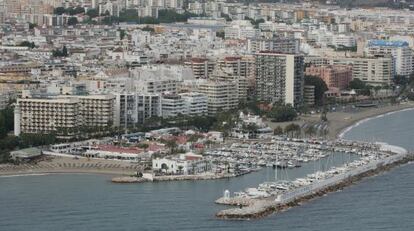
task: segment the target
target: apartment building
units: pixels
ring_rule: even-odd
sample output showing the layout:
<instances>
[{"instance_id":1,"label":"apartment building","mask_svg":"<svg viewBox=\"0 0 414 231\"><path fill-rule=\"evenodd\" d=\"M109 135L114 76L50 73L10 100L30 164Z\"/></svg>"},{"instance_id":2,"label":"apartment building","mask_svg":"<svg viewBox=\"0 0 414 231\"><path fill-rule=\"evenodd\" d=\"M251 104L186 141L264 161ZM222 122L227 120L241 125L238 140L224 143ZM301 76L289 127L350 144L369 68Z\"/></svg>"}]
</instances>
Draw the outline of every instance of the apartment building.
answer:
<instances>
[{"instance_id":1,"label":"apartment building","mask_svg":"<svg viewBox=\"0 0 414 231\"><path fill-rule=\"evenodd\" d=\"M187 114L186 105L185 101L184 100L180 95L172 94L162 95L161 105L162 103L162 117L166 118L170 117L174 117Z\"/></svg>"},{"instance_id":2,"label":"apartment building","mask_svg":"<svg viewBox=\"0 0 414 231\"><path fill-rule=\"evenodd\" d=\"M190 116L198 116L207 115L208 111L208 97L204 94L196 92L191 92L187 93L183 93L179 94L181 96L185 103L186 110L186 114Z\"/></svg>"},{"instance_id":3,"label":"apartment building","mask_svg":"<svg viewBox=\"0 0 414 231\"><path fill-rule=\"evenodd\" d=\"M159 117L162 115L161 108L161 96L157 94L145 94L133 92L125 92L121 93L115 93L115 107L114 124L115 126L127 128L127 127L145 123L146 120L152 117Z\"/></svg>"},{"instance_id":4,"label":"apartment building","mask_svg":"<svg viewBox=\"0 0 414 231\"><path fill-rule=\"evenodd\" d=\"M316 105L315 104L315 86L311 85L305 85L304 88L304 104L310 106Z\"/></svg>"},{"instance_id":5,"label":"apartment building","mask_svg":"<svg viewBox=\"0 0 414 231\"><path fill-rule=\"evenodd\" d=\"M300 51L300 41L299 39L280 37L282 38L262 39L256 39L258 38L249 39L247 45L247 49L248 51L253 53L257 53L261 51L272 51L280 53L292 53L292 54L301 52Z\"/></svg>"},{"instance_id":6,"label":"apartment building","mask_svg":"<svg viewBox=\"0 0 414 231\"><path fill-rule=\"evenodd\" d=\"M352 65L352 79L359 79L369 84L374 85L391 85L394 76L394 72L393 57L329 57L327 61L329 65Z\"/></svg>"},{"instance_id":7,"label":"apartment building","mask_svg":"<svg viewBox=\"0 0 414 231\"><path fill-rule=\"evenodd\" d=\"M230 57L225 57L217 61L216 67L221 68L229 68L233 70L233 74L242 78L246 79L248 88L248 94L253 92L254 90L255 78L255 60L253 56L228 56Z\"/></svg>"},{"instance_id":8,"label":"apartment building","mask_svg":"<svg viewBox=\"0 0 414 231\"><path fill-rule=\"evenodd\" d=\"M186 62L185 61L185 65L191 68L196 79L207 79L214 69L216 63L208 59L202 58L192 58L192 59Z\"/></svg>"},{"instance_id":9,"label":"apartment building","mask_svg":"<svg viewBox=\"0 0 414 231\"><path fill-rule=\"evenodd\" d=\"M255 55L256 61L256 93L258 100L274 103L290 104L296 106L302 104L303 98L304 76L304 58L302 55L290 54L285 54L269 52L262 52Z\"/></svg>"},{"instance_id":10,"label":"apartment building","mask_svg":"<svg viewBox=\"0 0 414 231\"><path fill-rule=\"evenodd\" d=\"M327 87L331 89L333 88L337 88L341 90L345 89L348 87L349 83L352 79L352 67L350 66L333 65L329 66L328 65L324 66L315 66L311 66L306 68L305 73L305 75L312 76L316 76L320 78L326 83Z\"/></svg>"},{"instance_id":11,"label":"apartment building","mask_svg":"<svg viewBox=\"0 0 414 231\"><path fill-rule=\"evenodd\" d=\"M79 106L78 110L80 115L82 118L82 125L88 127L108 127L113 126L114 120L114 109L115 97L112 95L86 95L84 96L74 95L72 96L59 96L59 98L75 98L79 100Z\"/></svg>"},{"instance_id":12,"label":"apartment building","mask_svg":"<svg viewBox=\"0 0 414 231\"><path fill-rule=\"evenodd\" d=\"M216 81L227 82L231 82L236 85L236 86L238 90L238 100L241 101L246 101L247 99L248 85L247 80L245 77L241 76L235 74L232 68L224 68L226 67L220 68L219 67L214 70L209 79Z\"/></svg>"},{"instance_id":13,"label":"apartment building","mask_svg":"<svg viewBox=\"0 0 414 231\"><path fill-rule=\"evenodd\" d=\"M23 133L55 133L60 136L65 136L69 138L79 133L79 129L87 127L92 128L105 128L113 126L114 97L110 95L93 95L89 96L56 96L48 98L18 98L15 109L15 135L17 136Z\"/></svg>"},{"instance_id":14,"label":"apartment building","mask_svg":"<svg viewBox=\"0 0 414 231\"><path fill-rule=\"evenodd\" d=\"M233 82L223 81L215 81L209 80L200 84L197 91L206 95L208 99L207 103L208 115L214 115L220 112L226 111L237 108L239 100L238 99L238 90L237 86Z\"/></svg>"},{"instance_id":15,"label":"apartment building","mask_svg":"<svg viewBox=\"0 0 414 231\"><path fill-rule=\"evenodd\" d=\"M413 52L409 46L409 42L399 41L375 40L371 40L367 43L366 50L367 55L372 56L378 56L378 55L382 56L391 55L394 59L394 68L395 74L399 75L408 76L412 73L413 69Z\"/></svg>"},{"instance_id":16,"label":"apartment building","mask_svg":"<svg viewBox=\"0 0 414 231\"><path fill-rule=\"evenodd\" d=\"M67 131L69 136L71 135L75 135L75 131L82 123L82 119L79 110L80 100L76 98L55 98L47 99L25 98L17 99L14 114L14 133L17 137L22 133L50 133Z\"/></svg>"}]
</instances>

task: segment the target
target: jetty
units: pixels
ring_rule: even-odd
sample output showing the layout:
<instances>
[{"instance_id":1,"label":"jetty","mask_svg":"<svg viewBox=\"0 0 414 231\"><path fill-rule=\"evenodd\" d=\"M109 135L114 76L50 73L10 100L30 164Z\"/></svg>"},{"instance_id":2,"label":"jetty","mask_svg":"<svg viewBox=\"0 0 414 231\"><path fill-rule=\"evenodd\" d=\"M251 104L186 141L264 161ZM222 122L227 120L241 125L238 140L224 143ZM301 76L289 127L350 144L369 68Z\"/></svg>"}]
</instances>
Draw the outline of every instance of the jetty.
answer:
<instances>
[{"instance_id":1,"label":"jetty","mask_svg":"<svg viewBox=\"0 0 414 231\"><path fill-rule=\"evenodd\" d=\"M396 152L389 156L353 167L347 168L346 171L338 172L327 177L299 187L295 187L273 196L262 198L251 198L244 196L229 197L228 194L223 197L216 200L216 204L223 204L227 205L237 206L239 207L227 209L217 212L216 217L223 219L245 220L260 218L276 212L281 212L295 206L298 206L312 199L320 197L328 193L338 191L367 177L373 176L395 167L409 162L414 161L414 153L409 153L397 147L383 144L383 149L392 149Z\"/></svg>"}]
</instances>

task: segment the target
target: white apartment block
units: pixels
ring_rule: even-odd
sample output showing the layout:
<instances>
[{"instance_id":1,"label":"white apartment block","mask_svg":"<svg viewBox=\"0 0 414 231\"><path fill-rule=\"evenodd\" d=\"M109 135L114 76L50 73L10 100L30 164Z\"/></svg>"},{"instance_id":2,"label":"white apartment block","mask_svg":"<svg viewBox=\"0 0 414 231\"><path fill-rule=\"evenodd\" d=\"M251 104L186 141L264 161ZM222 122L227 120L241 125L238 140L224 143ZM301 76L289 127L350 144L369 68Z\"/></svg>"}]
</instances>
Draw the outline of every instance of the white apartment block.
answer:
<instances>
[{"instance_id":1,"label":"white apartment block","mask_svg":"<svg viewBox=\"0 0 414 231\"><path fill-rule=\"evenodd\" d=\"M374 85L391 85L394 74L393 66L393 57L357 57L353 58L343 57L329 57L327 64L332 65L352 65L352 75L353 79L359 79L369 84Z\"/></svg>"},{"instance_id":2,"label":"white apartment block","mask_svg":"<svg viewBox=\"0 0 414 231\"><path fill-rule=\"evenodd\" d=\"M241 101L246 101L247 99L248 85L247 80L245 77L241 76L235 74L232 68L228 68L224 67L220 68L221 67L217 67L213 72L211 75L210 79L215 81L226 82L230 82L237 86L238 92L238 100Z\"/></svg>"},{"instance_id":3,"label":"white apartment block","mask_svg":"<svg viewBox=\"0 0 414 231\"><path fill-rule=\"evenodd\" d=\"M271 39L249 39L247 45L247 50L252 53L257 53L261 51L272 51L282 53L292 53L292 54L301 52L300 51L300 41L299 39L289 38L275 38Z\"/></svg>"},{"instance_id":4,"label":"white apartment block","mask_svg":"<svg viewBox=\"0 0 414 231\"><path fill-rule=\"evenodd\" d=\"M340 34L338 35L334 35L332 38L332 45L336 47L355 47L356 45L356 41L355 36L349 35Z\"/></svg>"},{"instance_id":5,"label":"white apartment block","mask_svg":"<svg viewBox=\"0 0 414 231\"><path fill-rule=\"evenodd\" d=\"M183 115L187 114L186 111L186 105L184 100L180 95L172 94L166 94L168 95L163 95L161 100L162 108L162 117L166 118L180 116L178 115Z\"/></svg>"},{"instance_id":6,"label":"white apartment block","mask_svg":"<svg viewBox=\"0 0 414 231\"><path fill-rule=\"evenodd\" d=\"M256 59L256 93L259 100L274 103L290 104L293 106L301 105L303 100L304 76L304 57L301 55L287 54L283 54L268 52L263 52L255 55Z\"/></svg>"},{"instance_id":7,"label":"white apartment block","mask_svg":"<svg viewBox=\"0 0 414 231\"><path fill-rule=\"evenodd\" d=\"M254 38L260 35L260 30L258 29L253 28L252 26L236 25L231 25L233 26L226 27L224 30L225 35L225 39L242 39L242 40L250 38Z\"/></svg>"},{"instance_id":8,"label":"white apartment block","mask_svg":"<svg viewBox=\"0 0 414 231\"><path fill-rule=\"evenodd\" d=\"M208 115L214 115L220 112L226 111L237 108L239 100L238 99L238 91L237 87L233 82L229 82L215 81L208 80L200 84L198 90L199 92L204 94L208 97L208 101L207 105L208 109Z\"/></svg>"},{"instance_id":9,"label":"white apartment block","mask_svg":"<svg viewBox=\"0 0 414 231\"><path fill-rule=\"evenodd\" d=\"M380 55L391 55L394 59L394 66L395 74L400 75L407 76L411 74L413 70L413 52L409 46L409 43L401 41L396 41L376 40L372 40L367 43L366 50L367 55L373 56Z\"/></svg>"},{"instance_id":10,"label":"white apartment block","mask_svg":"<svg viewBox=\"0 0 414 231\"><path fill-rule=\"evenodd\" d=\"M69 134L73 134L75 129L82 123L81 117L79 117L79 99L74 98L52 99L43 99L26 98L22 99L17 99L14 115L14 133L17 137L22 133L44 133L48 134L54 132L66 130Z\"/></svg>"},{"instance_id":11,"label":"white apartment block","mask_svg":"<svg viewBox=\"0 0 414 231\"><path fill-rule=\"evenodd\" d=\"M207 115L208 111L208 98L205 94L194 92L191 92L187 93L183 93L179 94L183 99L185 103L186 110L186 114L192 116L198 116Z\"/></svg>"},{"instance_id":12,"label":"white apartment block","mask_svg":"<svg viewBox=\"0 0 414 231\"><path fill-rule=\"evenodd\" d=\"M152 117L161 117L161 96L156 94L147 94L128 92L123 93L115 93L115 106L114 125L120 127L126 128L130 126L134 126L137 124L143 124L148 119Z\"/></svg>"},{"instance_id":13,"label":"white apartment block","mask_svg":"<svg viewBox=\"0 0 414 231\"><path fill-rule=\"evenodd\" d=\"M105 128L113 126L113 119L114 105L113 103L114 97L110 95L93 95L89 96L60 96L48 98L21 98L17 100L15 111L15 135L17 136L23 133L55 133L58 135L63 135L70 137L77 134L82 127L96 128L101 127Z\"/></svg>"}]
</instances>

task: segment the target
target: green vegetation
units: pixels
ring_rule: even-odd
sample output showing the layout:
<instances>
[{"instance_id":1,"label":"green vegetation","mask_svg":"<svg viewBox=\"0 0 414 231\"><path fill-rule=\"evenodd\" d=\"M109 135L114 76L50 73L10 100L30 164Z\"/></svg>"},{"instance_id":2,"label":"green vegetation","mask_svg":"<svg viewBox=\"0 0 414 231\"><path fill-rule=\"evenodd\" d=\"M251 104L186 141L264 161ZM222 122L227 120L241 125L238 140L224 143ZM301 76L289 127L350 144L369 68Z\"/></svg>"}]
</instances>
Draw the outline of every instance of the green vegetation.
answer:
<instances>
[{"instance_id":1,"label":"green vegetation","mask_svg":"<svg viewBox=\"0 0 414 231\"><path fill-rule=\"evenodd\" d=\"M145 31L154 32L154 28L147 26L146 26L140 30Z\"/></svg>"},{"instance_id":2,"label":"green vegetation","mask_svg":"<svg viewBox=\"0 0 414 231\"><path fill-rule=\"evenodd\" d=\"M107 15L102 15L107 17L104 17L102 21L103 24L111 25L111 24L128 22L126 23L147 24L172 23L177 22L187 22L188 18L200 16L186 11L182 14L177 13L175 10L167 9L159 10L158 14L158 18L152 17L139 17L137 10L133 9L127 9L120 12L119 17Z\"/></svg>"},{"instance_id":3,"label":"green vegetation","mask_svg":"<svg viewBox=\"0 0 414 231\"><path fill-rule=\"evenodd\" d=\"M216 37L219 37L223 39L225 38L225 32L223 31L217 31L216 33Z\"/></svg>"},{"instance_id":4,"label":"green vegetation","mask_svg":"<svg viewBox=\"0 0 414 231\"><path fill-rule=\"evenodd\" d=\"M274 135L283 135L284 133L283 128L281 126L277 126L274 130Z\"/></svg>"},{"instance_id":5,"label":"green vegetation","mask_svg":"<svg viewBox=\"0 0 414 231\"><path fill-rule=\"evenodd\" d=\"M71 26L74 25L78 24L78 19L75 17L70 17L68 20L67 25Z\"/></svg>"},{"instance_id":6,"label":"green vegetation","mask_svg":"<svg viewBox=\"0 0 414 231\"><path fill-rule=\"evenodd\" d=\"M354 80L350 81L348 88L350 89L354 89L358 94L369 96L371 93L370 88L371 90L371 86L367 85L366 83L359 79L352 79Z\"/></svg>"},{"instance_id":7,"label":"green vegetation","mask_svg":"<svg viewBox=\"0 0 414 231\"><path fill-rule=\"evenodd\" d=\"M92 9L88 9L87 13L86 11L86 15L87 15L91 18L95 18L99 16L99 11L97 9L91 8Z\"/></svg>"},{"instance_id":8,"label":"green vegetation","mask_svg":"<svg viewBox=\"0 0 414 231\"><path fill-rule=\"evenodd\" d=\"M299 137L301 133L301 129L300 125L293 123L290 124L285 127L285 133L286 133L291 137Z\"/></svg>"},{"instance_id":9,"label":"green vegetation","mask_svg":"<svg viewBox=\"0 0 414 231\"><path fill-rule=\"evenodd\" d=\"M328 89L328 88L325 82L320 78L316 76L305 76L305 85L311 85L315 87L315 101L316 105L321 105L323 104L324 94Z\"/></svg>"},{"instance_id":10,"label":"green vegetation","mask_svg":"<svg viewBox=\"0 0 414 231\"><path fill-rule=\"evenodd\" d=\"M53 50L52 52L52 56L55 57L66 57L68 56L68 52L66 46L63 46L62 50L58 49Z\"/></svg>"},{"instance_id":11,"label":"green vegetation","mask_svg":"<svg viewBox=\"0 0 414 231\"><path fill-rule=\"evenodd\" d=\"M21 42L18 46L28 47L28 48L32 49L36 47L34 42L22 41L24 42Z\"/></svg>"},{"instance_id":12,"label":"green vegetation","mask_svg":"<svg viewBox=\"0 0 414 231\"><path fill-rule=\"evenodd\" d=\"M0 163L9 161L9 152L19 148L19 149L31 147L35 146L51 144L56 142L55 136L50 134L22 134L18 137L8 134L13 131L14 127L14 112L12 107L9 106L4 109L0 111Z\"/></svg>"},{"instance_id":13,"label":"green vegetation","mask_svg":"<svg viewBox=\"0 0 414 231\"><path fill-rule=\"evenodd\" d=\"M226 18L224 19L228 22L232 21L232 20L228 14L221 13L221 17Z\"/></svg>"},{"instance_id":14,"label":"green vegetation","mask_svg":"<svg viewBox=\"0 0 414 231\"><path fill-rule=\"evenodd\" d=\"M297 114L294 108L290 105L274 105L272 109L267 115L273 122L283 122L290 121L294 120L297 116Z\"/></svg>"},{"instance_id":15,"label":"green vegetation","mask_svg":"<svg viewBox=\"0 0 414 231\"><path fill-rule=\"evenodd\" d=\"M85 12L85 8L81 7L77 6L79 7L63 8L65 7L58 7L54 9L54 14L59 15L67 14L70 15L84 14Z\"/></svg>"},{"instance_id":16,"label":"green vegetation","mask_svg":"<svg viewBox=\"0 0 414 231\"><path fill-rule=\"evenodd\" d=\"M31 30L38 26L37 24L33 23L29 23L29 29Z\"/></svg>"},{"instance_id":17,"label":"green vegetation","mask_svg":"<svg viewBox=\"0 0 414 231\"><path fill-rule=\"evenodd\" d=\"M251 23L255 28L259 28L259 24L262 23L266 22L264 21L266 20L262 19L255 20L246 16L245 19L245 20L249 20Z\"/></svg>"}]
</instances>

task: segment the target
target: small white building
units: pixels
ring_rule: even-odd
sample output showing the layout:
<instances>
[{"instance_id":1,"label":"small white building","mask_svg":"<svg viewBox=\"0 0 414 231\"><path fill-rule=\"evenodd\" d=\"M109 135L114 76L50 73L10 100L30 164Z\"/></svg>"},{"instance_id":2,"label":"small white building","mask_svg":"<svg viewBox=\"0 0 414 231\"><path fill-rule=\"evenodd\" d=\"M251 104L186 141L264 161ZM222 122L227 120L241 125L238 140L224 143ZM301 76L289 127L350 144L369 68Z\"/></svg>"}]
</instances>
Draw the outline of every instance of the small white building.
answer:
<instances>
[{"instance_id":1,"label":"small white building","mask_svg":"<svg viewBox=\"0 0 414 231\"><path fill-rule=\"evenodd\" d=\"M204 172L211 170L211 164L203 159L202 155L197 155L190 152L188 153L173 157L169 158L157 158L152 160L152 169L156 171L160 171L164 173L173 174L178 174L189 175L196 174Z\"/></svg>"}]
</instances>

